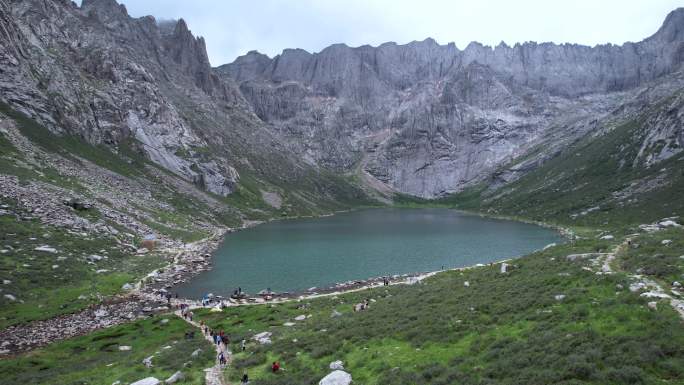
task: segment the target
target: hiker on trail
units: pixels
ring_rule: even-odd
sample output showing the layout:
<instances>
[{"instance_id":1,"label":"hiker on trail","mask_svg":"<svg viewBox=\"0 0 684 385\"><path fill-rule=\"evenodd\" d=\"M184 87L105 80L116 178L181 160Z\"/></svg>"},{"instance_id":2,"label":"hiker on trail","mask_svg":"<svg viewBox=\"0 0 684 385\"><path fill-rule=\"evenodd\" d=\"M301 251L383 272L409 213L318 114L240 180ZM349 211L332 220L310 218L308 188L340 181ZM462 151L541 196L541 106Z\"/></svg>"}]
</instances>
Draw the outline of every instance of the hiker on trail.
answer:
<instances>
[{"instance_id":1,"label":"hiker on trail","mask_svg":"<svg viewBox=\"0 0 684 385\"><path fill-rule=\"evenodd\" d=\"M226 365L227 362L223 351L221 351L218 355L219 364L222 365L220 366Z\"/></svg>"},{"instance_id":2,"label":"hiker on trail","mask_svg":"<svg viewBox=\"0 0 684 385\"><path fill-rule=\"evenodd\" d=\"M272 371L273 373L277 373L280 369L280 365L276 360L272 365Z\"/></svg>"},{"instance_id":3,"label":"hiker on trail","mask_svg":"<svg viewBox=\"0 0 684 385\"><path fill-rule=\"evenodd\" d=\"M245 385L249 383L249 378L247 373L245 372L242 377L241 382L242 385Z\"/></svg>"},{"instance_id":4,"label":"hiker on trail","mask_svg":"<svg viewBox=\"0 0 684 385\"><path fill-rule=\"evenodd\" d=\"M188 314L189 320L192 322L194 314L192 311L189 311Z\"/></svg>"},{"instance_id":5,"label":"hiker on trail","mask_svg":"<svg viewBox=\"0 0 684 385\"><path fill-rule=\"evenodd\" d=\"M246 349L246 341L247 340L243 339L241 341L240 347L241 345L241 350L244 352Z\"/></svg>"}]
</instances>

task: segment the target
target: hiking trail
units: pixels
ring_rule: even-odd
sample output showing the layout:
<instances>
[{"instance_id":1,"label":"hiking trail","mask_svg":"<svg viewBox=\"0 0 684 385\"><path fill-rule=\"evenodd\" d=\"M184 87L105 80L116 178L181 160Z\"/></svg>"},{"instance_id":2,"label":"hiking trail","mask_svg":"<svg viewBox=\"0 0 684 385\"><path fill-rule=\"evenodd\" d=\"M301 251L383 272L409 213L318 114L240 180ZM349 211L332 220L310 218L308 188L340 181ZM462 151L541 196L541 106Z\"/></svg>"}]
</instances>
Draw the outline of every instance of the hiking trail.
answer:
<instances>
[{"instance_id":1,"label":"hiking trail","mask_svg":"<svg viewBox=\"0 0 684 385\"><path fill-rule=\"evenodd\" d=\"M219 363L216 357L214 366L205 369L205 385L231 385L227 382L225 382L223 374L223 369ZM207 335L202 332L200 324L194 321L184 318L179 310L174 312L174 314L188 323L200 330L201 335L214 346L216 355L217 356L223 351L228 365L231 363L232 353L225 346L225 350L222 350L221 345L217 345L212 339L211 336Z\"/></svg>"}]
</instances>

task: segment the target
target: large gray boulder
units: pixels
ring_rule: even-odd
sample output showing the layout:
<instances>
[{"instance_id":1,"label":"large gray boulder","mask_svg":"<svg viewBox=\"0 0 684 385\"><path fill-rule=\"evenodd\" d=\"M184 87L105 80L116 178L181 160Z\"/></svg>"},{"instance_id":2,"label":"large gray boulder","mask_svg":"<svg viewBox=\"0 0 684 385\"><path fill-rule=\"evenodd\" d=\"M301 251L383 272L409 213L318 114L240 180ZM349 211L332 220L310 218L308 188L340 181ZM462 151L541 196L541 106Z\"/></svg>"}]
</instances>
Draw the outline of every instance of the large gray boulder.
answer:
<instances>
[{"instance_id":1,"label":"large gray boulder","mask_svg":"<svg viewBox=\"0 0 684 385\"><path fill-rule=\"evenodd\" d=\"M319 381L319 385L349 385L352 381L352 376L348 373L344 371L340 370L335 370L327 375Z\"/></svg>"}]
</instances>

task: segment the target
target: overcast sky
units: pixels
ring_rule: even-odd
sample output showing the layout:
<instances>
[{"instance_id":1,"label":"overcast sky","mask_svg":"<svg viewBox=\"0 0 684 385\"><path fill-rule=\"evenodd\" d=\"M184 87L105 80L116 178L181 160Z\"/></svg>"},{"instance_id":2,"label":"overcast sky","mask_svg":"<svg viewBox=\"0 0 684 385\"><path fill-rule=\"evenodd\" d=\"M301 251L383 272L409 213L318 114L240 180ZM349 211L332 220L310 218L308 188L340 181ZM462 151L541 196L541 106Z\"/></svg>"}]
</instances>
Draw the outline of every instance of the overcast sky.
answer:
<instances>
[{"instance_id":1,"label":"overcast sky","mask_svg":"<svg viewBox=\"0 0 684 385\"><path fill-rule=\"evenodd\" d=\"M431 37L441 44L453 42L462 49L473 40L489 45L497 45L502 40L511 45L517 42L534 41L570 42L592 45L608 42L618 44L628 41L639 41L655 32L669 12L684 5L684 0L502 0L495 1L453 0L178 0L118 0L126 5L130 15L135 17L152 15L159 19L184 18L195 36L204 36L212 65L217 66L229 62L251 50L257 50L272 57L286 48L302 48L314 53L333 43L345 43L351 46L367 44L376 45L389 41L404 43Z\"/></svg>"}]
</instances>

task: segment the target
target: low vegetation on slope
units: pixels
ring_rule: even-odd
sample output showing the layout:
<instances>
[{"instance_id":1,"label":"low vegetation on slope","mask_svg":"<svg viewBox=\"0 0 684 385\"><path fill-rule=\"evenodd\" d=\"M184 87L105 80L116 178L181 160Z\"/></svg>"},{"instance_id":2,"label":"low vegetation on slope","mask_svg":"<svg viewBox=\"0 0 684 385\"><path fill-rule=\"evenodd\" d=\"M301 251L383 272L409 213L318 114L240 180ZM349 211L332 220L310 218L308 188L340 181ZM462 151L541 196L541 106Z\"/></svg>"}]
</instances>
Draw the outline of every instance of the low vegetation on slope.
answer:
<instances>
[{"instance_id":1,"label":"low vegetation on slope","mask_svg":"<svg viewBox=\"0 0 684 385\"><path fill-rule=\"evenodd\" d=\"M17 358L0 360L0 376L2 384L60 384L64 385L89 384L111 384L117 381L122 384L127 384L146 377L168 378L178 371L182 372L185 378L182 384L204 385L204 368L213 365L214 355L212 347L197 332L192 339L186 339L186 333L195 331L194 327L172 314L138 321L98 331L88 335L53 344L43 349L37 350ZM146 366L141 362L152 355L152 367Z\"/></svg>"},{"instance_id":2,"label":"low vegetation on slope","mask_svg":"<svg viewBox=\"0 0 684 385\"><path fill-rule=\"evenodd\" d=\"M630 289L636 281L635 270L672 289L670 279L684 272L684 229L674 228L653 233L642 232L622 247L611 264L613 274L603 274L604 253L615 249L622 239L600 240L597 232L581 233L581 239L521 257L503 274L499 264L443 273L417 284L380 287L365 291L277 304L228 308L221 312L197 309L194 315L215 330L224 330L231 340L229 348L235 353L225 375L235 384L247 372L254 384L314 384L330 372L329 363L340 360L358 384L520 384L643 384L680 383L684 382L684 330L680 317L666 300L655 300ZM188 383L199 383L199 367L212 366L211 348L197 336L188 342L182 336L189 326L169 314L56 343L23 356L0 361L0 374L11 383L58 383L65 384L129 382L152 375L162 379L191 362L183 371L190 375ZM646 270L637 262L663 256L665 269ZM251 338L260 332L272 332L271 344L261 345ZM355 313L352 306L368 298L369 309ZM275 374L270 371L271 362L278 360L284 369ZM146 368L141 361L154 353L153 368ZM202 359L189 358L196 348L203 348ZM241 339L249 341L243 353L240 348ZM132 351L119 351L119 346L132 346Z\"/></svg>"},{"instance_id":3,"label":"low vegetation on slope","mask_svg":"<svg viewBox=\"0 0 684 385\"><path fill-rule=\"evenodd\" d=\"M395 286L362 292L277 305L230 308L220 313L205 311L198 314L213 329L226 331L233 341L234 361L228 373L235 382L246 371L256 384L313 384L330 372L329 364L340 359L357 384L465 383L469 384L634 383L684 382L684 329L676 312L663 300L654 311L646 306L650 300L628 289L632 280L627 273L597 274L600 269L591 262L597 257L567 259L567 255L610 251L615 245L607 241L584 239L527 256L515 261L515 269L501 274L499 265L445 273L413 286ZM272 344L260 345L252 340L245 352L240 352L238 342L264 331L272 332ZM370 299L370 309L354 313L351 307L365 299ZM270 364L278 360L286 370L276 374L271 373ZM684 239L683 230L677 229L668 236ZM684 253L679 242L668 254ZM311 316L302 321L294 320L297 315ZM684 260L679 259L678 268L684 267Z\"/></svg>"},{"instance_id":4,"label":"low vegetation on slope","mask_svg":"<svg viewBox=\"0 0 684 385\"><path fill-rule=\"evenodd\" d=\"M42 224L28 213L17 210L13 202L0 200L5 210L17 215L0 215L0 275L2 279L0 303L0 328L35 320L44 319L79 310L119 292L124 284L135 281L163 264L163 258L156 253L131 257L134 252L114 236L91 235Z\"/></svg>"}]
</instances>

